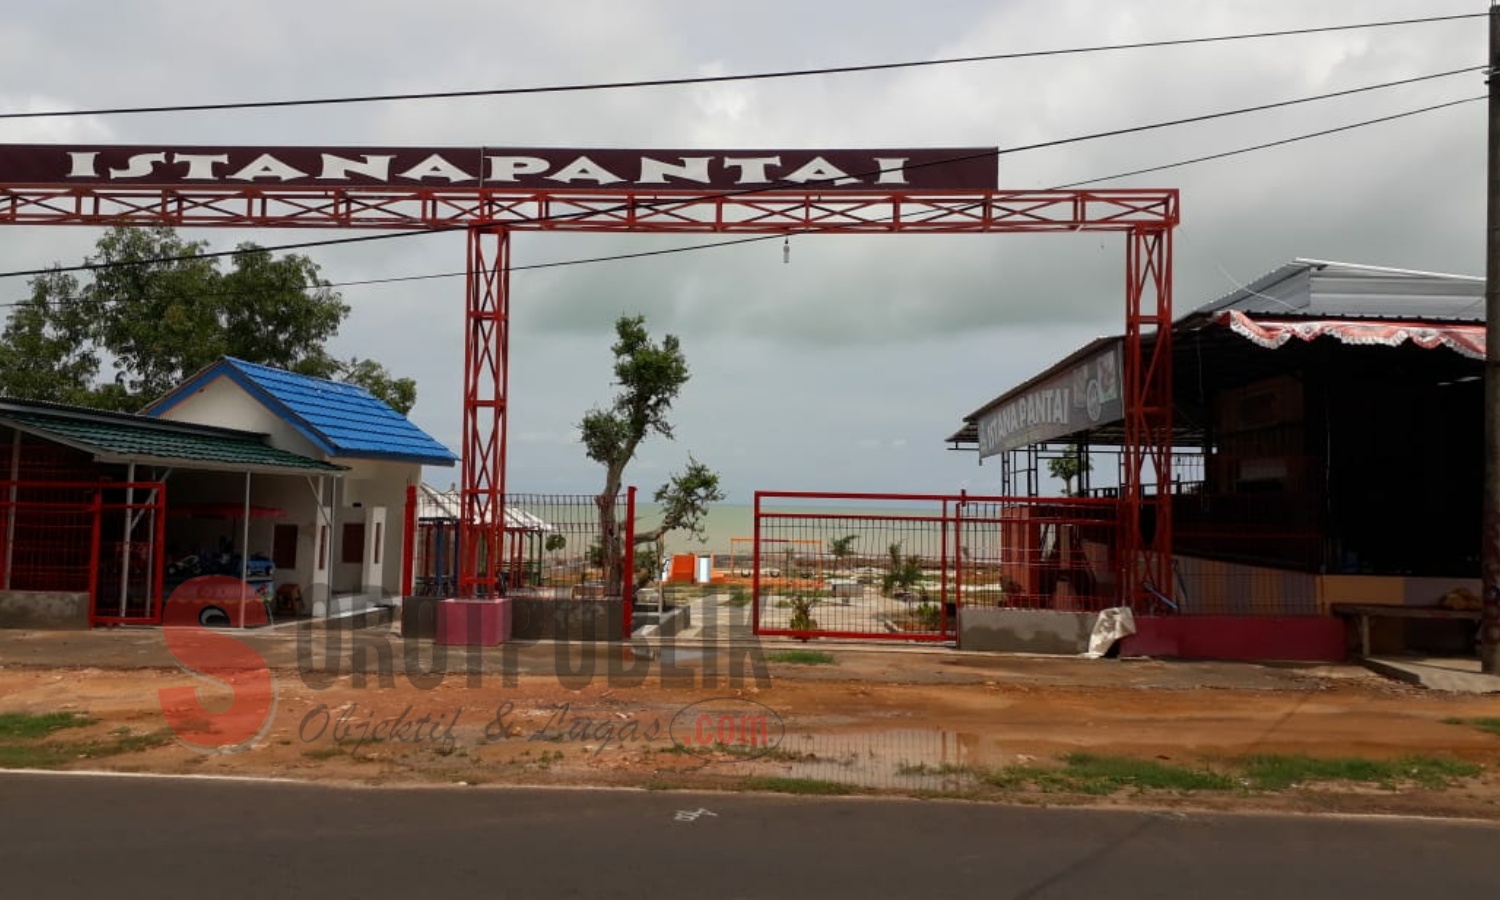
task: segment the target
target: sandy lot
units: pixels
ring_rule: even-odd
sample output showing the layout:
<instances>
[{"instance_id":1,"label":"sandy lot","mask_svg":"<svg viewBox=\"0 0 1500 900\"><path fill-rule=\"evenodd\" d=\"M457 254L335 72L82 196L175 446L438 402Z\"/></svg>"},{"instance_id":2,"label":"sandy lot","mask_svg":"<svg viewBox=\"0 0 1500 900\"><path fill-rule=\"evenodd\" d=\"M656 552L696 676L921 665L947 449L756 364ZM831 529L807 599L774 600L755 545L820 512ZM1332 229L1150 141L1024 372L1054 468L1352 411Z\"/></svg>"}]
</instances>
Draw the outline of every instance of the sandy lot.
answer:
<instances>
[{"instance_id":1,"label":"sandy lot","mask_svg":"<svg viewBox=\"0 0 1500 900\"><path fill-rule=\"evenodd\" d=\"M833 665L770 664L770 682L707 683L701 678L665 685L654 673L639 684L565 683L546 673L472 681L452 674L431 685L343 677L308 683L290 666L276 670L275 707L259 734L232 752L209 753L183 744L168 722L183 722L184 695L158 692L192 687L202 708L194 726L211 723L229 707L228 691L174 667L47 667L10 655L0 670L0 713L76 713L93 721L0 748L6 766L234 774L361 783L562 784L822 791L882 791L1030 803L1128 803L1183 807L1424 813L1500 819L1500 736L1466 722L1500 716L1500 701L1428 693L1347 668L1295 669L1139 662L1015 659L936 654L848 654ZM1441 786L1342 779L1275 790L1206 790L1008 780L992 773L1048 771L1076 752L1234 776L1247 757L1268 754L1385 761L1415 757L1472 764L1468 773Z\"/></svg>"}]
</instances>

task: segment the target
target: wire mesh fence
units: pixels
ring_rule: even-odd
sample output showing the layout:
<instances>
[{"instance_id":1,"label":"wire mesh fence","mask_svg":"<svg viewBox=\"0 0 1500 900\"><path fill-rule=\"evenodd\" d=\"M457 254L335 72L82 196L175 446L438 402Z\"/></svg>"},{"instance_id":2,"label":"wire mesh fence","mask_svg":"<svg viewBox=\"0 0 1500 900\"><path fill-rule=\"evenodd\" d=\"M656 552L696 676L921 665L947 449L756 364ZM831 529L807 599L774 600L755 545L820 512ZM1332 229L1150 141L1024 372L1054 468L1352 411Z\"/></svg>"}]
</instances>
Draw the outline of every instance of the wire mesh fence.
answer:
<instances>
[{"instance_id":1,"label":"wire mesh fence","mask_svg":"<svg viewBox=\"0 0 1500 900\"><path fill-rule=\"evenodd\" d=\"M1114 501L1090 499L984 498L969 496L760 492L756 497L756 535L748 568L738 552L731 554L733 579L751 581L757 634L946 641L955 635L958 608L965 606L1041 609L1096 610L1121 604L1122 584L1118 537L1119 507Z\"/></svg>"},{"instance_id":2,"label":"wire mesh fence","mask_svg":"<svg viewBox=\"0 0 1500 900\"><path fill-rule=\"evenodd\" d=\"M630 520L628 492L623 492L611 503L602 505L597 495L555 494L507 494L503 503L505 526L497 542L488 528L461 528L459 495L425 488L416 498L415 535L411 545L414 595L452 598L458 587L458 575L469 548L463 547L466 540L478 541L472 551L481 570L494 570L505 595L555 599L600 598L612 593L608 583L606 546L614 547L623 568L627 550L635 532Z\"/></svg>"},{"instance_id":3,"label":"wire mesh fence","mask_svg":"<svg viewBox=\"0 0 1500 900\"><path fill-rule=\"evenodd\" d=\"M89 594L92 623L157 622L161 615L165 489L160 483L124 483L15 481L0 483L0 590Z\"/></svg>"}]
</instances>

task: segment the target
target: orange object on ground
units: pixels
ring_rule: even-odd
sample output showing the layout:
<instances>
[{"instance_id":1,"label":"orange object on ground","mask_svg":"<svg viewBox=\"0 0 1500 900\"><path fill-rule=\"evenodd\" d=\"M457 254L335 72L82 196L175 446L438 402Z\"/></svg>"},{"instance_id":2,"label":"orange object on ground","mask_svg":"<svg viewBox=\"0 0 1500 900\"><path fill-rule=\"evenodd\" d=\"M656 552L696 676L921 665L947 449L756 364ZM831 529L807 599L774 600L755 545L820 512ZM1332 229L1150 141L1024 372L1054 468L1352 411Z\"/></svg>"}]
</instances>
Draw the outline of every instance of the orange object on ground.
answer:
<instances>
[{"instance_id":1,"label":"orange object on ground","mask_svg":"<svg viewBox=\"0 0 1500 900\"><path fill-rule=\"evenodd\" d=\"M667 583L694 583L696 572L696 556L689 554L677 554L672 557L670 570Z\"/></svg>"},{"instance_id":2,"label":"orange object on ground","mask_svg":"<svg viewBox=\"0 0 1500 900\"><path fill-rule=\"evenodd\" d=\"M181 626L197 625L226 627L233 626L263 626L269 624L267 598L253 587L237 578L224 575L207 575L189 579L177 587L168 598L163 608L163 624ZM244 607L242 619L240 606L242 601Z\"/></svg>"}]
</instances>

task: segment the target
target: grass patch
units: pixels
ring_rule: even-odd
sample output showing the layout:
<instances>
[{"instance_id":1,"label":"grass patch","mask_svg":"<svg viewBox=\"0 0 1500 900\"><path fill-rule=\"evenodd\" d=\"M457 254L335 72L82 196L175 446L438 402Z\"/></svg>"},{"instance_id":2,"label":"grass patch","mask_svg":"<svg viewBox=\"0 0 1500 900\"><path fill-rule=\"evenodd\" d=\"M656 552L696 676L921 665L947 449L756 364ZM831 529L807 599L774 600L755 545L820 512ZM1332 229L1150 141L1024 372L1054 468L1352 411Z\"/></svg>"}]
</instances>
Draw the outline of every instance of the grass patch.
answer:
<instances>
[{"instance_id":1,"label":"grass patch","mask_svg":"<svg viewBox=\"0 0 1500 900\"><path fill-rule=\"evenodd\" d=\"M1241 761L1246 778L1252 788L1263 790L1282 790L1302 784L1318 782L1348 782L1374 784L1390 789L1404 783L1412 783L1428 788L1448 787L1458 779L1478 775L1483 769L1478 764L1447 758L1413 756L1390 760L1376 760L1356 758L1332 758L1322 759L1299 755L1263 755L1248 757Z\"/></svg>"},{"instance_id":2,"label":"grass patch","mask_svg":"<svg viewBox=\"0 0 1500 900\"><path fill-rule=\"evenodd\" d=\"M174 739L168 730L137 735L121 735L117 733L109 739L71 742L45 741L17 744L0 744L0 768L54 768L79 759L96 759L143 751L170 743Z\"/></svg>"},{"instance_id":3,"label":"grass patch","mask_svg":"<svg viewBox=\"0 0 1500 900\"><path fill-rule=\"evenodd\" d=\"M678 790L682 787L674 782L658 779L650 779L639 785L643 790L650 791L669 791Z\"/></svg>"},{"instance_id":4,"label":"grass patch","mask_svg":"<svg viewBox=\"0 0 1500 900\"><path fill-rule=\"evenodd\" d=\"M122 726L111 731L107 738L70 741L55 740L53 736L62 730L95 724L97 720L79 713L61 712L38 714L16 712L0 714L0 768L55 768L80 759L92 759L142 751L170 743L173 735L167 730L134 735L128 727Z\"/></svg>"},{"instance_id":5,"label":"grass patch","mask_svg":"<svg viewBox=\"0 0 1500 900\"><path fill-rule=\"evenodd\" d=\"M73 712L60 712L37 714L21 712L0 713L0 741L29 740L45 737L56 731L69 728L81 727L94 724L96 720Z\"/></svg>"},{"instance_id":6,"label":"grass patch","mask_svg":"<svg viewBox=\"0 0 1500 900\"><path fill-rule=\"evenodd\" d=\"M1228 790L1237 786L1232 776L1202 769L1122 756L1104 756L1086 753L1072 753L1063 757L1066 767L1062 773L1067 779L1095 789L1084 791L1090 793L1106 793L1124 787L1177 791Z\"/></svg>"},{"instance_id":7,"label":"grass patch","mask_svg":"<svg viewBox=\"0 0 1500 900\"><path fill-rule=\"evenodd\" d=\"M61 746L54 744L34 744L30 745L0 745L0 769L43 769L56 768L77 758L77 754L70 754Z\"/></svg>"},{"instance_id":8,"label":"grass patch","mask_svg":"<svg viewBox=\"0 0 1500 900\"><path fill-rule=\"evenodd\" d=\"M767 662L798 665L837 665L837 658L828 652L808 650L789 650L768 654L766 658Z\"/></svg>"},{"instance_id":9,"label":"grass patch","mask_svg":"<svg viewBox=\"0 0 1500 900\"><path fill-rule=\"evenodd\" d=\"M785 749L779 746L768 748L762 745L730 744L716 742L706 749L712 752L737 758L781 762L808 762L818 758L813 754Z\"/></svg>"},{"instance_id":10,"label":"grass patch","mask_svg":"<svg viewBox=\"0 0 1500 900\"><path fill-rule=\"evenodd\" d=\"M1241 785L1232 776L1202 769L1122 756L1104 756L1087 753L1071 753L1063 757L1063 768L1013 767L981 774L982 780L995 787L1010 790L1030 785L1049 792L1065 792L1095 795L1107 795L1126 788L1180 792L1233 790Z\"/></svg>"},{"instance_id":11,"label":"grass patch","mask_svg":"<svg viewBox=\"0 0 1500 900\"><path fill-rule=\"evenodd\" d=\"M302 756L309 759L320 761L331 759L345 754L340 747L335 746L311 749L303 751Z\"/></svg>"},{"instance_id":12,"label":"grass patch","mask_svg":"<svg viewBox=\"0 0 1500 900\"><path fill-rule=\"evenodd\" d=\"M747 779L740 785L747 790L806 795L833 796L854 793L849 785L818 779L766 776Z\"/></svg>"},{"instance_id":13,"label":"grass patch","mask_svg":"<svg viewBox=\"0 0 1500 900\"><path fill-rule=\"evenodd\" d=\"M1500 737L1500 718L1447 718L1442 720L1444 724L1471 726Z\"/></svg>"},{"instance_id":14,"label":"grass patch","mask_svg":"<svg viewBox=\"0 0 1500 900\"><path fill-rule=\"evenodd\" d=\"M1237 790L1280 791L1307 784L1339 782L1377 785L1389 789L1412 784L1431 789L1449 787L1459 779L1476 776L1483 770L1481 765L1450 758L1412 756L1390 760L1351 758L1316 758L1303 755L1255 755L1224 762L1224 772L1133 758L1076 753L1062 757L1063 767L1017 766L978 773L984 783L1006 791L1030 787L1045 791L1105 796L1126 788L1182 793Z\"/></svg>"},{"instance_id":15,"label":"grass patch","mask_svg":"<svg viewBox=\"0 0 1500 900\"><path fill-rule=\"evenodd\" d=\"M173 741L173 734L168 729L147 733L118 736L113 741L87 745L91 756L104 756L143 751L166 745Z\"/></svg>"}]
</instances>

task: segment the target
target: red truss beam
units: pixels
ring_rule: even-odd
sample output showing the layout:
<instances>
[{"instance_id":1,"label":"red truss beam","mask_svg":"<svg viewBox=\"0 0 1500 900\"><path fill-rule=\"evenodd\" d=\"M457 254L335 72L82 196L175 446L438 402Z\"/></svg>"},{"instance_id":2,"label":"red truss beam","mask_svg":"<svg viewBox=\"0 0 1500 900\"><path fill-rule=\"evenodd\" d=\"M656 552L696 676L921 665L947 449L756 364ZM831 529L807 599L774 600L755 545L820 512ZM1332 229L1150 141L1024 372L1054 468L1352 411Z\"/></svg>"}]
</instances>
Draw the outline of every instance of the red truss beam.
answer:
<instances>
[{"instance_id":1,"label":"red truss beam","mask_svg":"<svg viewBox=\"0 0 1500 900\"><path fill-rule=\"evenodd\" d=\"M1179 221L1178 191L1153 189L936 192L932 191L687 193L670 191L464 188L213 186L123 186L106 183L68 186L0 185L0 225L144 225L337 229L468 230L468 248L461 514L464 526L460 596L496 596L503 555L510 247L509 234L517 230L610 232L743 233L780 234L1070 232L1125 232L1127 236L1125 372L1126 442L1122 494L1127 513L1121 536L1130 599L1152 588L1171 597L1171 232Z\"/></svg>"},{"instance_id":2,"label":"red truss beam","mask_svg":"<svg viewBox=\"0 0 1500 900\"><path fill-rule=\"evenodd\" d=\"M376 189L243 187L32 187L0 185L0 224L111 226L116 224L167 225L180 227L461 228L483 223L519 230L784 233L808 230L834 233L1054 231L1122 231L1177 222L1178 196L1171 190L1030 191L951 193L750 193L709 195L630 191Z\"/></svg>"}]
</instances>

